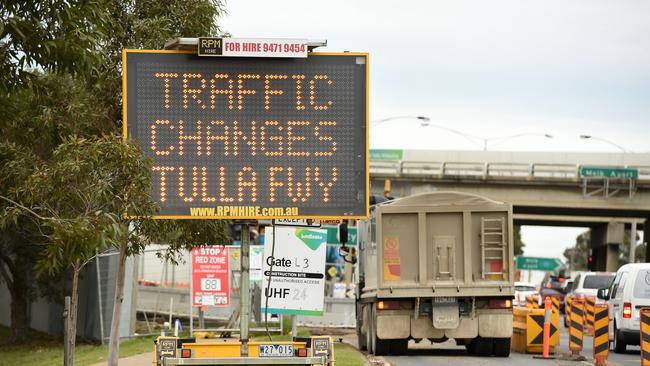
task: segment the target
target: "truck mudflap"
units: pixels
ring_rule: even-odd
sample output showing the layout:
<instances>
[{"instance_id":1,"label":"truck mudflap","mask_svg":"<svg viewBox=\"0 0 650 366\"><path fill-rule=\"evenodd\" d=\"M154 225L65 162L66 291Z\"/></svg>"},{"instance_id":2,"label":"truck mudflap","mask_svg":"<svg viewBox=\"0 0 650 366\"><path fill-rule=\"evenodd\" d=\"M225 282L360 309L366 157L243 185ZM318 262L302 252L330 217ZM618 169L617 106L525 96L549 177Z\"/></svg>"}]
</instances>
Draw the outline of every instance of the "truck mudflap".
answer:
<instances>
[{"instance_id":1,"label":"truck mudflap","mask_svg":"<svg viewBox=\"0 0 650 366\"><path fill-rule=\"evenodd\" d=\"M479 313L478 318L478 324L479 336L486 338L511 338L513 330L512 325L513 320L511 312L503 313L505 312L492 312L488 313Z\"/></svg>"},{"instance_id":2,"label":"truck mudflap","mask_svg":"<svg viewBox=\"0 0 650 366\"><path fill-rule=\"evenodd\" d=\"M465 339L469 339L478 337L491 338L509 338L512 334L512 313L508 311L497 311L495 310L487 312L478 312L474 318L461 316L457 327L453 329L438 329L433 326L432 319L427 317L420 317L416 319L410 315L402 314L379 314L377 318L377 336L381 339L406 339L410 337L417 339L440 339L444 338Z\"/></svg>"}]
</instances>

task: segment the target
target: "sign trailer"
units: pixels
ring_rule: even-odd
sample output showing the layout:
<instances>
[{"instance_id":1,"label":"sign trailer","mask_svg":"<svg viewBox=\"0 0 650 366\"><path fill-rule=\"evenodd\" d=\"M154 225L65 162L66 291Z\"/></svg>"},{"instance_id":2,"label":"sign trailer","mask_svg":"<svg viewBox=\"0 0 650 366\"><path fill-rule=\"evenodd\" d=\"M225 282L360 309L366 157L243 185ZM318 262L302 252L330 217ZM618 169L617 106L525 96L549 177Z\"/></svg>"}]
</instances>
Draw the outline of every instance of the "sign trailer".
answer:
<instances>
[{"instance_id":1,"label":"sign trailer","mask_svg":"<svg viewBox=\"0 0 650 366\"><path fill-rule=\"evenodd\" d=\"M309 219L334 220L367 218L369 213L368 92L368 55L363 53L309 53L307 41L298 39L179 38L165 46L192 48L188 50L123 50L123 139L135 141L151 161L152 185L151 198L161 208L155 219L238 219L241 224L241 245L240 323L241 357L248 356L250 300L249 287L249 220L284 219L287 225L314 225ZM295 226L268 230L281 241L273 256L264 251L264 278L272 291L266 311L296 314L323 314L326 230ZM227 248L207 246L192 250L192 306L230 304Z\"/></svg>"}]
</instances>

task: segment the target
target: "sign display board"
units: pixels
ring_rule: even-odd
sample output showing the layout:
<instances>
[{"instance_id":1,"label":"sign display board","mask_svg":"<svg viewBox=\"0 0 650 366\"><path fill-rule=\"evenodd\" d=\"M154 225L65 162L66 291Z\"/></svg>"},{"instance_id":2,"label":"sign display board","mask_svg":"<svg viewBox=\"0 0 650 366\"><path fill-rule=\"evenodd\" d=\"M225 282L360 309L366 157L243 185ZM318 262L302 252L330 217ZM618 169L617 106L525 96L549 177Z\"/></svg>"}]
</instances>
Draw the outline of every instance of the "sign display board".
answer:
<instances>
[{"instance_id":1,"label":"sign display board","mask_svg":"<svg viewBox=\"0 0 650 366\"><path fill-rule=\"evenodd\" d=\"M304 39L270 39L248 38L199 37L198 42L198 56L235 57L300 57L304 58L308 57L308 52L307 41Z\"/></svg>"},{"instance_id":2,"label":"sign display board","mask_svg":"<svg viewBox=\"0 0 650 366\"><path fill-rule=\"evenodd\" d=\"M312 228L284 227L275 227L275 233L273 228L267 226L265 235L269 236L268 243L272 243L272 236L275 235L275 252L270 244L264 245L264 269L263 290L268 296L268 309L266 305L266 298L262 296L262 312L275 314L322 315L324 304L325 264L327 234L325 230ZM268 289L269 275L271 285Z\"/></svg>"},{"instance_id":3,"label":"sign display board","mask_svg":"<svg viewBox=\"0 0 650 366\"><path fill-rule=\"evenodd\" d=\"M230 277L228 253L228 248L223 246L202 246L204 247L194 248L191 252L192 294L192 306L228 306L230 303Z\"/></svg>"},{"instance_id":4,"label":"sign display board","mask_svg":"<svg viewBox=\"0 0 650 366\"><path fill-rule=\"evenodd\" d=\"M585 177L616 178L621 179L623 178L628 179L638 179L638 169L634 168L622 168L600 167L595 167L581 166L580 169L580 177Z\"/></svg>"},{"instance_id":5,"label":"sign display board","mask_svg":"<svg viewBox=\"0 0 650 366\"><path fill-rule=\"evenodd\" d=\"M550 271L554 271L564 264L558 259L554 258L532 257L518 256L516 258L516 265L517 269L522 270L531 270Z\"/></svg>"},{"instance_id":6,"label":"sign display board","mask_svg":"<svg viewBox=\"0 0 650 366\"><path fill-rule=\"evenodd\" d=\"M124 138L135 140L152 163L152 199L162 208L156 218L228 218L251 219L294 218L366 218L368 213L368 168L367 55L350 53L336 54L310 54L308 58L288 58L202 57L181 51L128 51L124 51Z\"/></svg>"}]
</instances>

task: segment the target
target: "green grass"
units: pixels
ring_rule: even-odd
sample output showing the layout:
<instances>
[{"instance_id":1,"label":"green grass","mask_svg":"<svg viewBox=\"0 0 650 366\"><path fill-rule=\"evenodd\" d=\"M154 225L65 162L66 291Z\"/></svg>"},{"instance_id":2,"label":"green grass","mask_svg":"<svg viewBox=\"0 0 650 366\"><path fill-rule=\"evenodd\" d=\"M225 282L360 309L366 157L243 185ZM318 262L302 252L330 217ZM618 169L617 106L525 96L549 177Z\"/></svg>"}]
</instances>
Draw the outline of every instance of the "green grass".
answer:
<instances>
[{"instance_id":1,"label":"green grass","mask_svg":"<svg viewBox=\"0 0 650 366\"><path fill-rule=\"evenodd\" d=\"M17 345L9 344L7 341L9 337L9 329L0 325L0 366L26 365L31 366L42 366L59 365L63 364L63 343L61 337L55 337L34 331L30 331L29 336L30 340L23 344ZM107 346L102 346L90 343L82 343L78 341L75 354L75 365L83 366L106 361L108 351ZM144 337L125 341L120 344L120 358L153 351L153 337Z\"/></svg>"},{"instance_id":2,"label":"green grass","mask_svg":"<svg viewBox=\"0 0 650 366\"><path fill-rule=\"evenodd\" d=\"M341 366L364 366L368 365L366 359L358 350L347 344L341 343L337 343L335 346L335 359L336 365Z\"/></svg>"}]
</instances>

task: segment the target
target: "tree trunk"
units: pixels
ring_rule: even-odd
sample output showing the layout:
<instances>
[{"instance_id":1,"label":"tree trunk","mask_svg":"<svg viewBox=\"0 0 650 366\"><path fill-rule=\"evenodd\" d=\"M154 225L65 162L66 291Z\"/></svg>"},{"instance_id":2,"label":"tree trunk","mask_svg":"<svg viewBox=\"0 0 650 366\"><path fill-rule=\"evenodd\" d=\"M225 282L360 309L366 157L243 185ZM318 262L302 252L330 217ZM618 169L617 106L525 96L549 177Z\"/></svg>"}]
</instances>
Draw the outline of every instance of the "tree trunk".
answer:
<instances>
[{"instance_id":1,"label":"tree trunk","mask_svg":"<svg viewBox=\"0 0 650 366\"><path fill-rule=\"evenodd\" d=\"M25 341L27 337L27 331L28 327L27 320L28 305L27 292L27 288L17 284L14 282L10 289L11 295L11 333L10 342L15 343L19 343Z\"/></svg>"},{"instance_id":2,"label":"tree trunk","mask_svg":"<svg viewBox=\"0 0 650 366\"><path fill-rule=\"evenodd\" d=\"M120 325L124 286L125 282L125 263L127 255L128 237L121 243L119 257L119 263L117 281L115 292L114 306L113 311L108 352L108 366L117 366L119 359L119 341L120 337L119 332Z\"/></svg>"},{"instance_id":3,"label":"tree trunk","mask_svg":"<svg viewBox=\"0 0 650 366\"><path fill-rule=\"evenodd\" d=\"M78 259L73 267L73 276L71 292L71 298L70 309L68 315L68 321L66 325L67 329L68 339L64 341L69 342L69 348L68 359L64 361L65 365L74 366L74 360L76 340L78 304L78 284L79 274L81 269L79 265L79 261Z\"/></svg>"}]
</instances>

